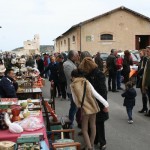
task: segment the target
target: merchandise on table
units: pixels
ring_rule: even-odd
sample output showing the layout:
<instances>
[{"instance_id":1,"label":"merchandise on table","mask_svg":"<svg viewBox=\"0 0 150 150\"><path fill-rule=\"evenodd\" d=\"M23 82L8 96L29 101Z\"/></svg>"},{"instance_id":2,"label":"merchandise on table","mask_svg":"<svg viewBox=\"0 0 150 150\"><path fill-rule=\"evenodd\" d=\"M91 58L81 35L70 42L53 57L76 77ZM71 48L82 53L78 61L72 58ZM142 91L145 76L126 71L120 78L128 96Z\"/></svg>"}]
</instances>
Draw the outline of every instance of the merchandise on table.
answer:
<instances>
[{"instance_id":1,"label":"merchandise on table","mask_svg":"<svg viewBox=\"0 0 150 150\"><path fill-rule=\"evenodd\" d=\"M29 117L24 119L20 122L18 122L21 127L26 131L34 131L40 129L44 127L44 125L41 121L40 118L36 117Z\"/></svg>"},{"instance_id":2,"label":"merchandise on table","mask_svg":"<svg viewBox=\"0 0 150 150\"><path fill-rule=\"evenodd\" d=\"M15 145L16 143L9 141L1 141L0 144L0 150L14 150L15 149Z\"/></svg>"},{"instance_id":3,"label":"merchandise on table","mask_svg":"<svg viewBox=\"0 0 150 150\"><path fill-rule=\"evenodd\" d=\"M37 134L33 135L34 134L20 135L22 136L18 138L17 141L18 146L18 150L40 150L41 145L40 147L40 141L44 139L44 137L42 133L41 134Z\"/></svg>"}]
</instances>

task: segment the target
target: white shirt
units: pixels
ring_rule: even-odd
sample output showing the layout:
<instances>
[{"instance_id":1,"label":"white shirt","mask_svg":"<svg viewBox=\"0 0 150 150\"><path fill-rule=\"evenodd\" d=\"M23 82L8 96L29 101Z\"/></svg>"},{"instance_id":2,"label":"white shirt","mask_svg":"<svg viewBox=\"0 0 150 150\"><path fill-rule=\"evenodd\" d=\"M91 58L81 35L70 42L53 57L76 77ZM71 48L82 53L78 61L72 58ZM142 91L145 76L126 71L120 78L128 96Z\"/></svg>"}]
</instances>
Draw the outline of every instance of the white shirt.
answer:
<instances>
[{"instance_id":1,"label":"white shirt","mask_svg":"<svg viewBox=\"0 0 150 150\"><path fill-rule=\"evenodd\" d=\"M102 103L105 107L109 107L109 105L107 101L98 93L97 92L94 88L90 82L88 82L90 86L91 90L92 93L94 97ZM75 94L74 95L74 91L73 93L71 89L71 91L73 99L74 103L75 102L77 98Z\"/></svg>"}]
</instances>

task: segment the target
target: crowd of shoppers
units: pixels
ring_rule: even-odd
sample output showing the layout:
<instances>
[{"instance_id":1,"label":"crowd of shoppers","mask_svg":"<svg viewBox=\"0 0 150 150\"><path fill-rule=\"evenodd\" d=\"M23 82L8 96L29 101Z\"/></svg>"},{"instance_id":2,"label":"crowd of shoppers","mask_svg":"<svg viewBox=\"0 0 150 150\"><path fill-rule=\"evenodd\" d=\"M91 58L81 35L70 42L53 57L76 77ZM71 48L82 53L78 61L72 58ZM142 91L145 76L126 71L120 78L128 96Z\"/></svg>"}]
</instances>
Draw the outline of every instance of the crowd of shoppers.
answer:
<instances>
[{"instance_id":1,"label":"crowd of shoppers","mask_svg":"<svg viewBox=\"0 0 150 150\"><path fill-rule=\"evenodd\" d=\"M59 54L50 56L46 54L42 55L43 56L38 55L34 57L31 56L26 59L26 66L34 67L37 66L41 76L49 79L50 83L54 83L54 97L58 97L62 100L69 98L70 102L69 114L69 118L71 122L70 128L74 128L74 122L75 116L78 110L80 110L80 114L82 119L80 121L83 137L85 141L85 145L84 149L94 149L94 144L96 145L100 144L100 149L102 150L106 149L106 145L107 143L105 135L105 121L109 119L108 108L107 95L107 91L118 92L118 90L123 90L124 103L123 104L126 108L127 113L128 117L128 123L133 123L132 111L135 104L136 92L133 82L130 81L130 68L133 64L133 61L130 52L127 50L124 51L124 58L120 57L117 50L112 49L109 56L106 61L106 68L108 71L108 90L106 84L106 79L104 63L98 51L94 59L88 51L84 51L80 53L74 50L70 50L67 57L63 54ZM137 80L136 87L141 89L142 101L142 107L139 113L145 113L146 116L150 116L150 111L148 105L148 100L150 102L150 46L145 49L140 51L141 60L138 66ZM16 84L14 76L14 71L10 67L16 65L12 63L14 58L5 58L4 60L0 60L0 93L1 97L16 97L17 84ZM125 83L125 90L121 86L121 82Z\"/></svg>"}]
</instances>

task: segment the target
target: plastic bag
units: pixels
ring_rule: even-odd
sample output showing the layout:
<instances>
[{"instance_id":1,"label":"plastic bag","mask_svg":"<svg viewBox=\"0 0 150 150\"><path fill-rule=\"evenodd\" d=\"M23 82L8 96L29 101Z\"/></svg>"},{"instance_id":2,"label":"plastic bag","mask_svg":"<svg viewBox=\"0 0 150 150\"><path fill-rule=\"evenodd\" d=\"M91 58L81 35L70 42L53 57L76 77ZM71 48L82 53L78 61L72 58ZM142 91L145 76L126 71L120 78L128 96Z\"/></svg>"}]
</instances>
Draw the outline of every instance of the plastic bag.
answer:
<instances>
[{"instance_id":1,"label":"plastic bag","mask_svg":"<svg viewBox=\"0 0 150 150\"><path fill-rule=\"evenodd\" d=\"M34 131L42 128L43 126L44 128L44 124L41 122L40 118L34 117L29 117L23 120L19 123L22 128L26 131Z\"/></svg>"},{"instance_id":2,"label":"plastic bag","mask_svg":"<svg viewBox=\"0 0 150 150\"><path fill-rule=\"evenodd\" d=\"M18 124L14 122L15 123L11 123L9 126L9 131L13 133L19 133L23 132L23 128Z\"/></svg>"}]
</instances>

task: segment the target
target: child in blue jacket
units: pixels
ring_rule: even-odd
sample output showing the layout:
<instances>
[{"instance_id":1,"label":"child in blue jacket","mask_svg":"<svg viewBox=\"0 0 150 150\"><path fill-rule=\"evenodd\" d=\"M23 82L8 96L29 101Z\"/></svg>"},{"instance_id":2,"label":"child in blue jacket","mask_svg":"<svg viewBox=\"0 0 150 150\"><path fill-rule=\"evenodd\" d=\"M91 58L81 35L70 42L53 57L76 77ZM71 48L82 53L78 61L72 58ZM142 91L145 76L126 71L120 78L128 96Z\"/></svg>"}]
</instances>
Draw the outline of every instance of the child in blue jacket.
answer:
<instances>
[{"instance_id":1,"label":"child in blue jacket","mask_svg":"<svg viewBox=\"0 0 150 150\"><path fill-rule=\"evenodd\" d=\"M133 123L132 112L133 108L135 105L135 98L137 94L134 88L133 87L133 83L130 81L126 83L126 88L125 92L120 96L124 97L124 103L123 104L126 108L127 113L128 117L129 118L128 123L131 124Z\"/></svg>"}]
</instances>

